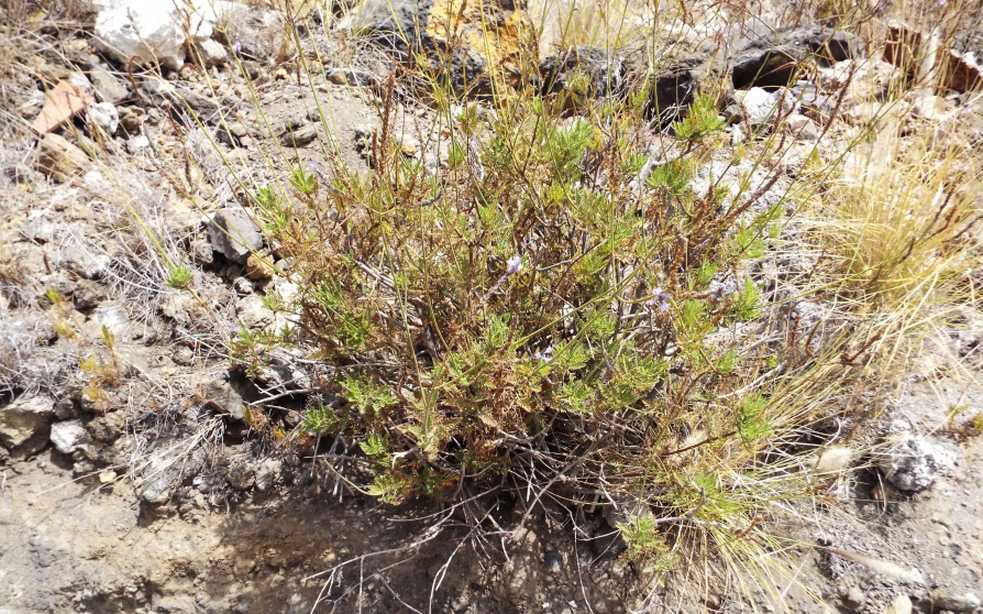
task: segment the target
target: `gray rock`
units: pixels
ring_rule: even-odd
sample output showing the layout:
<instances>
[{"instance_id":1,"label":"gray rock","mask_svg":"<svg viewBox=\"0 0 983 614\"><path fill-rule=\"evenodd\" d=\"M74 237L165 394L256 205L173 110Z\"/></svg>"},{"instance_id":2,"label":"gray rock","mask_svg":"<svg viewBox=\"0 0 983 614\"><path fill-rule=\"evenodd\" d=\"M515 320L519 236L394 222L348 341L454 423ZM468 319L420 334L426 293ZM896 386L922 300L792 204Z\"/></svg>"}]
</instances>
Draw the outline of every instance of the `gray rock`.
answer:
<instances>
[{"instance_id":1,"label":"gray rock","mask_svg":"<svg viewBox=\"0 0 983 614\"><path fill-rule=\"evenodd\" d=\"M848 587L843 587L841 590L841 595L844 605L852 609L857 609L861 607L866 600L866 594L857 585L851 585Z\"/></svg>"},{"instance_id":2,"label":"gray rock","mask_svg":"<svg viewBox=\"0 0 983 614\"><path fill-rule=\"evenodd\" d=\"M0 443L11 449L18 448L26 444L35 437L46 440L50 425L54 417L54 401L46 396L32 396L26 398L20 397L4 407L0 408Z\"/></svg>"},{"instance_id":3,"label":"gray rock","mask_svg":"<svg viewBox=\"0 0 983 614\"><path fill-rule=\"evenodd\" d=\"M242 275L234 279L231 286L239 297L251 295L255 290L252 281Z\"/></svg>"},{"instance_id":4,"label":"gray rock","mask_svg":"<svg viewBox=\"0 0 983 614\"><path fill-rule=\"evenodd\" d=\"M266 363L258 368L254 381L270 389L289 391L296 391L309 389L312 384L310 376L301 362L302 357L285 349L278 348L269 353Z\"/></svg>"},{"instance_id":5,"label":"gray rock","mask_svg":"<svg viewBox=\"0 0 983 614\"><path fill-rule=\"evenodd\" d=\"M911 614L913 610L913 605L911 600L906 594L900 594L883 610L883 614Z\"/></svg>"},{"instance_id":6,"label":"gray rock","mask_svg":"<svg viewBox=\"0 0 983 614\"><path fill-rule=\"evenodd\" d=\"M888 482L900 490L908 492L919 492L931 486L939 475L951 469L955 462L955 455L940 442L908 433L902 433L889 440L887 449L879 454L878 465Z\"/></svg>"},{"instance_id":7,"label":"gray rock","mask_svg":"<svg viewBox=\"0 0 983 614\"><path fill-rule=\"evenodd\" d=\"M184 366L190 366L194 363L195 357L195 353L189 346L181 345L174 349L172 356L172 359L176 364Z\"/></svg>"},{"instance_id":8,"label":"gray rock","mask_svg":"<svg viewBox=\"0 0 983 614\"><path fill-rule=\"evenodd\" d=\"M351 68L332 67L327 69L325 74L328 80L339 85L348 85L362 87L370 87L375 88L380 86L380 81L377 76L367 71Z\"/></svg>"},{"instance_id":9,"label":"gray rock","mask_svg":"<svg viewBox=\"0 0 983 614\"><path fill-rule=\"evenodd\" d=\"M29 213L28 218L19 228L19 232L20 236L29 241L37 243L49 243L55 240L58 229L58 225L51 220L46 212L42 210L34 210Z\"/></svg>"},{"instance_id":10,"label":"gray rock","mask_svg":"<svg viewBox=\"0 0 983 614\"><path fill-rule=\"evenodd\" d=\"M519 3L488 3L484 21L466 15L459 23L460 29L454 33L453 41L446 40L442 34L446 30L430 22L434 0L363 0L356 9L339 23L340 28L354 31L379 45L401 60L409 59L414 53L422 53L434 59L434 66L439 68L454 90L461 93L481 94L490 92L490 80L486 72L486 62L481 49L468 47L468 33L479 31L485 25L505 22Z\"/></svg>"},{"instance_id":11,"label":"gray rock","mask_svg":"<svg viewBox=\"0 0 983 614\"><path fill-rule=\"evenodd\" d=\"M227 479L230 486L235 489L240 491L244 491L248 490L254 486L256 482L256 473L254 467L247 462L238 462L233 464L228 468L227 475Z\"/></svg>"},{"instance_id":12,"label":"gray rock","mask_svg":"<svg viewBox=\"0 0 983 614\"><path fill-rule=\"evenodd\" d=\"M95 64L89 72L89 78L93 85L96 95L101 101L110 103L115 105L130 97L130 92L129 88L124 81L116 77L108 68L101 64Z\"/></svg>"},{"instance_id":13,"label":"gray rock","mask_svg":"<svg viewBox=\"0 0 983 614\"><path fill-rule=\"evenodd\" d=\"M208 227L208 234L213 250L223 255L229 260L244 265L250 252L260 249L263 244L263 239L257 226L242 208L234 207L228 207L217 212Z\"/></svg>"},{"instance_id":14,"label":"gray rock","mask_svg":"<svg viewBox=\"0 0 983 614\"><path fill-rule=\"evenodd\" d=\"M281 142L284 146L298 148L308 145L316 139L318 135L318 129L316 124L306 124L282 133L280 138Z\"/></svg>"},{"instance_id":15,"label":"gray rock","mask_svg":"<svg viewBox=\"0 0 983 614\"><path fill-rule=\"evenodd\" d=\"M734 97L738 103L742 115L753 126L771 124L793 112L797 105L791 94L784 87L779 91L771 92L759 87L754 87L748 90L735 90Z\"/></svg>"},{"instance_id":16,"label":"gray rock","mask_svg":"<svg viewBox=\"0 0 983 614\"><path fill-rule=\"evenodd\" d=\"M181 478L180 471L174 468L173 463L164 458L155 458L149 464L145 472L147 476L142 483L139 490L140 496L143 501L153 504L162 504L169 500L175 488L179 485Z\"/></svg>"},{"instance_id":17,"label":"gray rock","mask_svg":"<svg viewBox=\"0 0 983 614\"><path fill-rule=\"evenodd\" d=\"M105 253L94 253L91 248L78 245L64 247L59 254L58 262L62 266L74 273L86 279L95 280L104 277L108 272L112 259Z\"/></svg>"},{"instance_id":18,"label":"gray rock","mask_svg":"<svg viewBox=\"0 0 983 614\"><path fill-rule=\"evenodd\" d=\"M46 100L44 92L35 89L18 108L18 113L22 118L32 120L39 115L43 108Z\"/></svg>"},{"instance_id":19,"label":"gray rock","mask_svg":"<svg viewBox=\"0 0 983 614\"><path fill-rule=\"evenodd\" d=\"M240 299L237 305L237 314L241 323L247 328L255 330L265 329L274 323L276 319L276 314L265 306L261 296L256 294L251 294Z\"/></svg>"},{"instance_id":20,"label":"gray rock","mask_svg":"<svg viewBox=\"0 0 983 614\"><path fill-rule=\"evenodd\" d=\"M95 337L99 336L104 326L118 341L130 340L136 336L132 323L123 306L119 303L112 302L100 304L90 316L88 325L91 329L91 334Z\"/></svg>"},{"instance_id":21,"label":"gray rock","mask_svg":"<svg viewBox=\"0 0 983 614\"><path fill-rule=\"evenodd\" d=\"M248 405L239 392L225 375L213 378L203 383L198 386L198 393L203 402L239 420L245 420L248 410Z\"/></svg>"},{"instance_id":22,"label":"gray rock","mask_svg":"<svg viewBox=\"0 0 983 614\"><path fill-rule=\"evenodd\" d=\"M106 102L102 102L91 105L86 111L88 120L103 130L106 134L111 136L115 134L119 126L119 113L116 107L112 103Z\"/></svg>"},{"instance_id":23,"label":"gray rock","mask_svg":"<svg viewBox=\"0 0 983 614\"><path fill-rule=\"evenodd\" d=\"M51 427L50 440L58 451L64 454L71 454L83 447L90 445L92 441L90 435L82 424L80 420L70 420L68 421L54 423Z\"/></svg>"},{"instance_id":24,"label":"gray rock","mask_svg":"<svg viewBox=\"0 0 983 614\"><path fill-rule=\"evenodd\" d=\"M287 31L283 26L282 19L278 11L261 9L240 4L237 8L228 10L224 16L224 26L227 38L232 41L237 55L262 62L273 62L285 42L284 38Z\"/></svg>"},{"instance_id":25,"label":"gray rock","mask_svg":"<svg viewBox=\"0 0 983 614\"><path fill-rule=\"evenodd\" d=\"M260 491L268 491L276 482L282 470L282 460L269 458L262 461L256 466L254 484L256 489Z\"/></svg>"},{"instance_id":26,"label":"gray rock","mask_svg":"<svg viewBox=\"0 0 983 614\"><path fill-rule=\"evenodd\" d=\"M371 35L382 44L402 52L408 51L408 42L420 40L426 36L426 27L434 0L365 0L359 6L341 25L357 32Z\"/></svg>"},{"instance_id":27,"label":"gray rock","mask_svg":"<svg viewBox=\"0 0 983 614\"><path fill-rule=\"evenodd\" d=\"M173 290L168 292L165 298L161 301L160 308L161 313L166 317L182 325L187 325L191 323L192 315L195 311L196 303L194 297L189 293L181 291Z\"/></svg>"}]
</instances>

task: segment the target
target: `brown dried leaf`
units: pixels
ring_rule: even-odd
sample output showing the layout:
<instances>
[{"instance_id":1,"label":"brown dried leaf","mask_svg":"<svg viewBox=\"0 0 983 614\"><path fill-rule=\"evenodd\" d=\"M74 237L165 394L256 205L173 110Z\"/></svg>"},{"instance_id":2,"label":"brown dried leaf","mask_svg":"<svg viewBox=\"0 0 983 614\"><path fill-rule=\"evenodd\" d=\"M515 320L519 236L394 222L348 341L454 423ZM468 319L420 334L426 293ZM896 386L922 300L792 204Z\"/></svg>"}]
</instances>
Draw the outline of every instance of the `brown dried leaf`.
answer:
<instances>
[{"instance_id":1,"label":"brown dried leaf","mask_svg":"<svg viewBox=\"0 0 983 614\"><path fill-rule=\"evenodd\" d=\"M46 93L44 107L32 124L32 128L39 134L45 134L59 127L94 102L92 96L66 80L62 80L56 86Z\"/></svg>"}]
</instances>

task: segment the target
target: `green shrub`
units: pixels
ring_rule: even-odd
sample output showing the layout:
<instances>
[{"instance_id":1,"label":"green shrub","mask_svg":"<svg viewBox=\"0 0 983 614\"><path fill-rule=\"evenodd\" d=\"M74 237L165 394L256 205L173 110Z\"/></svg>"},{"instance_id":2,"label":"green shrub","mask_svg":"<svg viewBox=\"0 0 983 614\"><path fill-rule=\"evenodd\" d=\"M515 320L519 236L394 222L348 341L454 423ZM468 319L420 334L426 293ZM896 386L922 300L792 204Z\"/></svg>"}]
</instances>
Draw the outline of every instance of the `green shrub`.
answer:
<instances>
[{"instance_id":1,"label":"green shrub","mask_svg":"<svg viewBox=\"0 0 983 614\"><path fill-rule=\"evenodd\" d=\"M303 169L256 194L256 207L273 249L294 261L291 270L301 288L298 311L306 339L339 374L323 393L339 399L329 412L319 405L310 409L299 430L359 444L348 452L361 456L371 475L359 477L364 491L393 504L416 497L461 498L461 484L526 484L533 492L560 491L568 501L595 502L599 487L671 514L709 513L752 513L743 495L738 506L728 504L741 474L774 428L768 378L758 378L776 359L770 352L753 353L709 337L723 326L757 318L763 312L758 289L748 280L729 296L706 292L717 273L738 270L741 260L760 256L777 208L748 219L753 196L726 202L716 194L696 194L689 187L694 169L707 160L722 137L712 101L697 102L698 116L675 126L687 154L656 167L639 189L635 176L646 156L641 117L628 105L606 104L584 118L564 118L541 99L520 99L501 104L492 120L451 121L449 157L438 172L402 155L385 128L373 149L374 170L364 177L339 166L328 186ZM657 527L635 523L625 527L634 555L665 550ZM259 338L239 339L252 352ZM754 379L753 388L730 395ZM706 504L711 485L715 506Z\"/></svg>"}]
</instances>

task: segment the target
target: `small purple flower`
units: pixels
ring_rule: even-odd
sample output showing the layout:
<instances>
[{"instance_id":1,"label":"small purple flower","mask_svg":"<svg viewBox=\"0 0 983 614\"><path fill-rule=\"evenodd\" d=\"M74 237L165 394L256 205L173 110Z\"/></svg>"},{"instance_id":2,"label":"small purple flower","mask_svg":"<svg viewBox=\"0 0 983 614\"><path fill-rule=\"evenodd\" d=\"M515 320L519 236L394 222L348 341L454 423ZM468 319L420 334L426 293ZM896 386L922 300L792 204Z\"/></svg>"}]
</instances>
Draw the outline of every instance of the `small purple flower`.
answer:
<instances>
[{"instance_id":1,"label":"small purple flower","mask_svg":"<svg viewBox=\"0 0 983 614\"><path fill-rule=\"evenodd\" d=\"M242 46L241 41L237 39L234 43L233 46L233 50L236 56L242 55L241 54Z\"/></svg>"},{"instance_id":2,"label":"small purple flower","mask_svg":"<svg viewBox=\"0 0 983 614\"><path fill-rule=\"evenodd\" d=\"M646 306L653 308L663 313L667 312L670 307L671 298L670 294L660 287L658 287L653 290L652 298L646 302Z\"/></svg>"},{"instance_id":3,"label":"small purple flower","mask_svg":"<svg viewBox=\"0 0 983 614\"><path fill-rule=\"evenodd\" d=\"M510 276L516 274L521 270L522 266L522 261L520 255L516 254L508 259L507 264L506 275Z\"/></svg>"}]
</instances>

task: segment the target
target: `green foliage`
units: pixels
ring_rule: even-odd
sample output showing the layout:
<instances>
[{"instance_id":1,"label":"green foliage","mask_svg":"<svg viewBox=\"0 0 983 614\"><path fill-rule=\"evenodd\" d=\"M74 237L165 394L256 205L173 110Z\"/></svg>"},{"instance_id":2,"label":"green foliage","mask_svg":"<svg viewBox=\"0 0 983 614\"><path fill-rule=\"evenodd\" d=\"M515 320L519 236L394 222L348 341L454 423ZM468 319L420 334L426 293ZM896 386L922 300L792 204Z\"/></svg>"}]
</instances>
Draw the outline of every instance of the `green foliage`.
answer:
<instances>
[{"instance_id":1,"label":"green foliage","mask_svg":"<svg viewBox=\"0 0 983 614\"><path fill-rule=\"evenodd\" d=\"M760 314L760 292L755 284L748 278L737 293L736 293L732 310L733 317L740 321L750 321L756 319Z\"/></svg>"},{"instance_id":2,"label":"green foliage","mask_svg":"<svg viewBox=\"0 0 983 614\"><path fill-rule=\"evenodd\" d=\"M169 287L176 289L187 289L191 284L193 280L193 273L189 266L175 264L170 267L167 277L166 282Z\"/></svg>"},{"instance_id":3,"label":"green foliage","mask_svg":"<svg viewBox=\"0 0 983 614\"><path fill-rule=\"evenodd\" d=\"M724 120L717 112L716 102L713 98L706 95L699 95L693 102L686 117L681 121L673 123L672 127L676 137L684 141L695 142L710 134L719 130L724 127Z\"/></svg>"},{"instance_id":4,"label":"green foliage","mask_svg":"<svg viewBox=\"0 0 983 614\"><path fill-rule=\"evenodd\" d=\"M341 423L340 419L333 409L323 404L319 404L309 407L305 412L300 427L300 431L313 435L323 435L328 434L337 430Z\"/></svg>"},{"instance_id":5,"label":"green foliage","mask_svg":"<svg viewBox=\"0 0 983 614\"><path fill-rule=\"evenodd\" d=\"M739 405L737 415L737 430L743 441L749 444L756 442L768 435L772 432L772 427L767 417L768 400L760 394L755 394L744 399Z\"/></svg>"},{"instance_id":6,"label":"green foliage","mask_svg":"<svg viewBox=\"0 0 983 614\"><path fill-rule=\"evenodd\" d=\"M349 377L342 380L340 384L343 390L344 396L348 402L362 414L373 416L385 409L397 404L398 400L389 387L369 380L355 377Z\"/></svg>"},{"instance_id":7,"label":"green foliage","mask_svg":"<svg viewBox=\"0 0 983 614\"><path fill-rule=\"evenodd\" d=\"M317 177L312 173L308 172L301 168L295 168L290 176L290 184L298 193L304 196L309 197L316 195L318 188L318 184Z\"/></svg>"},{"instance_id":8,"label":"green foliage","mask_svg":"<svg viewBox=\"0 0 983 614\"><path fill-rule=\"evenodd\" d=\"M693 172L692 162L686 159L676 159L653 168L647 180L648 186L655 189L661 189L676 197L682 197L690 191L690 182L693 178Z\"/></svg>"},{"instance_id":9,"label":"green foliage","mask_svg":"<svg viewBox=\"0 0 983 614\"><path fill-rule=\"evenodd\" d=\"M633 560L640 561L645 560L654 562L657 568L664 568L670 566L672 553L671 549L664 536L659 530L657 520L652 514L639 514L630 517L627 521L618 524L617 527L628 549L628 556Z\"/></svg>"}]
</instances>

